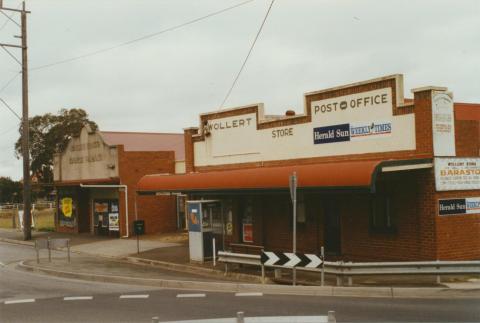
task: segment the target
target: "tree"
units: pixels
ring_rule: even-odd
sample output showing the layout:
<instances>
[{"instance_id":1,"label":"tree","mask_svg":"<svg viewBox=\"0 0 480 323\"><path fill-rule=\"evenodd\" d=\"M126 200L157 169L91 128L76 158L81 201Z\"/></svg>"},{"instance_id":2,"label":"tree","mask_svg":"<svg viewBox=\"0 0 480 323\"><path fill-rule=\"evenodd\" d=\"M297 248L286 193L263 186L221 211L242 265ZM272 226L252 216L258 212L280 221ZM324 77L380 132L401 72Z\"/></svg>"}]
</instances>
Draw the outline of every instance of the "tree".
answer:
<instances>
[{"instance_id":1,"label":"tree","mask_svg":"<svg viewBox=\"0 0 480 323\"><path fill-rule=\"evenodd\" d=\"M22 184L18 181L14 181L12 180L8 177L0 177L0 203L18 203L20 200L22 193Z\"/></svg>"},{"instance_id":2,"label":"tree","mask_svg":"<svg viewBox=\"0 0 480 323\"><path fill-rule=\"evenodd\" d=\"M30 139L31 171L37 177L40 184L53 183L53 157L55 153L63 152L71 138L80 134L82 128L88 124L93 131L98 128L95 122L88 119L88 115L86 111L82 109L62 109L56 114L47 113L43 115L30 117L30 129L29 133ZM15 148L17 159L22 156L21 142L22 138L22 126L19 127L20 136L15 144Z\"/></svg>"}]
</instances>

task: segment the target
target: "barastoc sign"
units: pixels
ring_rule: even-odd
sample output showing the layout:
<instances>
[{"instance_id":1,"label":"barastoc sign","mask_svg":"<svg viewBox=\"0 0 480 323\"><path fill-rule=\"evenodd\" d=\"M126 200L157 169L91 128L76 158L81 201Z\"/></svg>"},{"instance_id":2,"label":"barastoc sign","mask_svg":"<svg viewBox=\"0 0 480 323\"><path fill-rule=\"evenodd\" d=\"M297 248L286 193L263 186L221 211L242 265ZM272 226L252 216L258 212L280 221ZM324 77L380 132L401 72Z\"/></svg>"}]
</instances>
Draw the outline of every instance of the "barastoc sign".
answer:
<instances>
[{"instance_id":1,"label":"barastoc sign","mask_svg":"<svg viewBox=\"0 0 480 323\"><path fill-rule=\"evenodd\" d=\"M465 190L480 189L480 158L443 158L437 157L435 160L435 182L437 191L460 190Z\"/></svg>"},{"instance_id":2,"label":"barastoc sign","mask_svg":"<svg viewBox=\"0 0 480 323\"><path fill-rule=\"evenodd\" d=\"M362 123L359 122L350 124L348 123L323 127L314 128L313 132L314 144L323 144L337 142L361 140L362 139L376 138L388 135L390 135L392 130L392 126L391 122L364 122Z\"/></svg>"},{"instance_id":3,"label":"barastoc sign","mask_svg":"<svg viewBox=\"0 0 480 323\"><path fill-rule=\"evenodd\" d=\"M455 141L454 114L454 106L452 98L447 93L441 92L433 92L432 97L432 120L433 140L434 156L456 156Z\"/></svg>"},{"instance_id":4,"label":"barastoc sign","mask_svg":"<svg viewBox=\"0 0 480 323\"><path fill-rule=\"evenodd\" d=\"M440 216L458 214L471 214L480 213L480 197L471 197L469 198L445 199L439 200L438 208Z\"/></svg>"}]
</instances>

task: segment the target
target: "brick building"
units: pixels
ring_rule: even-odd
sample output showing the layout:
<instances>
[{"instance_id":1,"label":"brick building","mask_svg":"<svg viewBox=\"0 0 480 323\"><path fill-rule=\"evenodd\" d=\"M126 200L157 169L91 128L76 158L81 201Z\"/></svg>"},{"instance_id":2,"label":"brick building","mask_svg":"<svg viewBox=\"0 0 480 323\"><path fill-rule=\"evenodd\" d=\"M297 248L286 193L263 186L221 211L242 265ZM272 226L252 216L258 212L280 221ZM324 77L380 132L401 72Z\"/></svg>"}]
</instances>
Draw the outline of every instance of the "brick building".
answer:
<instances>
[{"instance_id":1,"label":"brick building","mask_svg":"<svg viewBox=\"0 0 480 323\"><path fill-rule=\"evenodd\" d=\"M54 156L54 183L57 193L58 209L56 219L56 230L63 232L89 232L93 234L116 236L130 236L133 222L135 218L144 219L147 233L175 231L182 224L179 220L183 213L183 207L177 208L177 198L169 196L136 196L136 184L141 177L150 173L180 173L184 171L184 134L116 132L92 131L89 126L85 126L78 137L72 138L64 152Z\"/></svg>"},{"instance_id":2,"label":"brick building","mask_svg":"<svg viewBox=\"0 0 480 323\"><path fill-rule=\"evenodd\" d=\"M205 199L219 201L222 212L209 220L220 249L248 245L260 246L269 251L290 251L292 247L292 205L289 192L289 176L295 172L298 177L297 248L299 252L318 253L323 245L329 259L358 260L415 260L480 259L480 105L453 103L452 95L444 86L412 89L413 99L404 99L403 75L393 75L305 94L304 113L297 115L291 110L283 116L265 115L261 104L201 114L199 127L184 129L186 175L147 175L138 184L139 193L146 196L159 192L186 193L191 201Z\"/></svg>"}]
</instances>

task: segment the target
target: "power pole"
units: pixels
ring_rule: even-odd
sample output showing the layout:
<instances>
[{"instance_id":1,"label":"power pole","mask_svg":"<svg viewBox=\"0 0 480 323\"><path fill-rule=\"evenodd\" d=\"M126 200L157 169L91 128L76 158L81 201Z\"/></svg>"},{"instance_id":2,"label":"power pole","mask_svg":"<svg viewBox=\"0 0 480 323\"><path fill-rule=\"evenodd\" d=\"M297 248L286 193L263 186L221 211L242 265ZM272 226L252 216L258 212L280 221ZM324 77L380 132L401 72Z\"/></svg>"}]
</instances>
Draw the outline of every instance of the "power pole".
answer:
<instances>
[{"instance_id":1,"label":"power pole","mask_svg":"<svg viewBox=\"0 0 480 323\"><path fill-rule=\"evenodd\" d=\"M23 216L24 226L23 225L24 240L31 240L31 184L30 167L29 144L29 123L28 100L28 71L27 48L27 14L31 12L25 10L25 2L23 1L21 10L3 7L3 0L0 0L0 10L9 11L20 13L21 17L21 25L20 23L21 32L21 36L14 36L17 38L21 38L21 45L7 44L0 44L0 46L8 52L7 48L9 47L22 49L22 59L21 63L22 67L22 145L23 167L23 196L24 212Z\"/></svg>"}]
</instances>

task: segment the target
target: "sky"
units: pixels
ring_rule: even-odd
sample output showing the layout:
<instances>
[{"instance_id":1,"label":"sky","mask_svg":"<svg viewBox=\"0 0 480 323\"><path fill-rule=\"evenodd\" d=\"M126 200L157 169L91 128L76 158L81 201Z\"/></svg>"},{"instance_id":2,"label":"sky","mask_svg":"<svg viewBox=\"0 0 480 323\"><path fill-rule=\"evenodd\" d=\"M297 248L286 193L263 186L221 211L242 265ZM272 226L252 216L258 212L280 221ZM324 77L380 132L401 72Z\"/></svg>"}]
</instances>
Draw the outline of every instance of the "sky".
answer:
<instances>
[{"instance_id":1,"label":"sky","mask_svg":"<svg viewBox=\"0 0 480 323\"><path fill-rule=\"evenodd\" d=\"M92 56L44 68L38 67L91 53L157 32L241 3L246 0L28 0L26 4L31 13L28 17L29 95L30 116L56 112L62 108L84 108L103 131L183 132L183 128L198 126L199 113L218 110L248 52L271 1L253 0L233 9L169 32ZM480 102L480 0L413 0L276 0L258 40L237 83L223 108L227 108L263 102L266 114L283 114L288 108L303 113L303 93L401 72L405 76L405 97L411 97L410 89L426 85L445 86L452 90L456 102ZM20 179L22 175L22 162L15 157L14 144L18 137L18 119L0 103L0 175ZM20 65L0 49L0 89L20 71ZM17 113L21 114L21 77L17 77L0 95ZM0 43L18 42L19 27L0 14ZM4 7L20 7L19 0L4 0ZM12 49L12 53L20 60L20 51Z\"/></svg>"}]
</instances>

